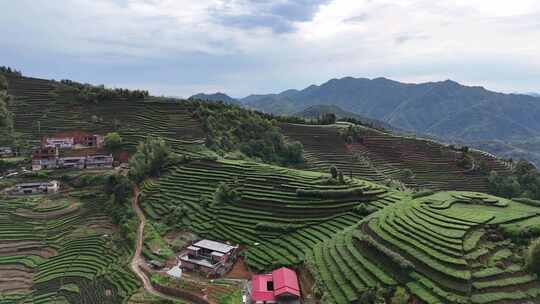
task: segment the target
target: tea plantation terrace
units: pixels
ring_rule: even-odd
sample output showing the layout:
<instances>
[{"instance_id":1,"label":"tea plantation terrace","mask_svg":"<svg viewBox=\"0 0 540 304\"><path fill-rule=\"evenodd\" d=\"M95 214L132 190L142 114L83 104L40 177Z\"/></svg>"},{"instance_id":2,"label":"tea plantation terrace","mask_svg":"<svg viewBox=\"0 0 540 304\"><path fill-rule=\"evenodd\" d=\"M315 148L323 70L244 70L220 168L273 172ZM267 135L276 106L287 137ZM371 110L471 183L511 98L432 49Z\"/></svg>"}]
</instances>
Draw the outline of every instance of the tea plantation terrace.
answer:
<instances>
[{"instance_id":1,"label":"tea plantation terrace","mask_svg":"<svg viewBox=\"0 0 540 304\"><path fill-rule=\"evenodd\" d=\"M379 285L386 286L406 285L412 294L426 303L537 303L540 299L540 283L535 276L525 270L521 249L500 233L516 229L524 229L540 223L540 208L483 194L467 192L443 192L418 199L407 198L398 204L392 205L363 220L355 227L347 229L331 239L317 245L307 257L307 262L321 288L325 290L325 303L352 303L358 300L362 293Z\"/></svg>"},{"instance_id":2,"label":"tea plantation terrace","mask_svg":"<svg viewBox=\"0 0 540 304\"><path fill-rule=\"evenodd\" d=\"M328 185L324 183L330 176L325 174L291 169L250 162L222 160L224 161L193 161L177 168L157 181L145 181L143 188L141 204L151 220L164 220L176 207L184 208L185 215L189 221L189 227L199 234L212 239L232 241L236 243L250 245L246 253L246 262L255 269L271 269L274 264L293 265L300 263L306 252L315 244L333 237L338 232L358 222L363 217L354 210L358 206L364 204L372 206L375 210L392 204L400 199L401 194L390 192L384 187L366 181L354 180L342 185ZM225 204L212 203L214 194L220 183L227 183L240 193L241 199Z\"/></svg>"}]
</instances>

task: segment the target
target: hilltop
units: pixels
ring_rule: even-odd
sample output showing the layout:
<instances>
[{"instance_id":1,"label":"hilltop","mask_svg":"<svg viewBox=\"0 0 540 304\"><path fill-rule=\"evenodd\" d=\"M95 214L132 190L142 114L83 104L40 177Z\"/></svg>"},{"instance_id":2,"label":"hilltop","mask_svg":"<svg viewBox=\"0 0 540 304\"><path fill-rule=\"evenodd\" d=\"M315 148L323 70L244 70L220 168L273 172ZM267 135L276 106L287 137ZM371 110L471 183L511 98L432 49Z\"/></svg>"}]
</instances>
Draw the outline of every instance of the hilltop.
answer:
<instances>
[{"instance_id":1,"label":"hilltop","mask_svg":"<svg viewBox=\"0 0 540 304\"><path fill-rule=\"evenodd\" d=\"M194 100L216 101L214 102L221 101L226 103L237 104L241 104L238 100L231 97L223 93L219 93L210 94L206 94L202 93L196 94L187 99Z\"/></svg>"},{"instance_id":2,"label":"hilltop","mask_svg":"<svg viewBox=\"0 0 540 304\"><path fill-rule=\"evenodd\" d=\"M528 160L538 164L540 159L536 154L533 143L540 138L540 122L536 118L540 113L540 99L527 94L506 94L494 92L478 86L465 86L451 80L416 84L404 83L384 78L367 79L363 78L344 77L330 80L320 85L313 85L301 90L287 90L278 94L251 95L240 100L246 107L279 115L302 112L310 107L321 105L336 106L345 111L383 122L399 129L436 138L446 142L454 142L481 148L490 149L491 145L481 144L490 141L502 141L507 143L520 142L529 142L533 144L519 144L525 151L521 153L512 148L506 149L500 147L488 151L498 155L517 159L531 151Z\"/></svg>"},{"instance_id":3,"label":"hilltop","mask_svg":"<svg viewBox=\"0 0 540 304\"><path fill-rule=\"evenodd\" d=\"M320 118L325 114L335 114L337 119L353 119L357 121L367 125L371 125L376 128L392 130L397 129L390 125L381 121L373 119L354 113L346 111L337 106L333 105L314 105L292 115L292 116L299 117L309 120L316 120Z\"/></svg>"}]
</instances>

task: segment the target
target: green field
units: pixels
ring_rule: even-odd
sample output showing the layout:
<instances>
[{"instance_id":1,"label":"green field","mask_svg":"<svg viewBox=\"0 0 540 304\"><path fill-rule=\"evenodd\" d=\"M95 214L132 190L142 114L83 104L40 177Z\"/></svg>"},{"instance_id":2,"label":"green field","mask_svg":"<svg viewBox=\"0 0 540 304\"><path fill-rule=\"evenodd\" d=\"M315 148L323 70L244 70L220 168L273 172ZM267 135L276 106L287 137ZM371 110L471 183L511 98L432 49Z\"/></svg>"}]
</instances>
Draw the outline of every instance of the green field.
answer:
<instances>
[{"instance_id":1,"label":"green field","mask_svg":"<svg viewBox=\"0 0 540 304\"><path fill-rule=\"evenodd\" d=\"M414 296L426 303L526 303L535 303L540 300L540 284L535 275L528 273L524 268L522 248L501 236L507 226L540 217L540 208L528 206L517 202L471 192L441 192L434 195L417 199L406 199L389 207L362 221L355 227L340 233L334 238L316 246L308 256L307 262L325 293L329 303L349 303L357 300L363 291L380 286L405 285Z\"/></svg>"},{"instance_id":2,"label":"green field","mask_svg":"<svg viewBox=\"0 0 540 304\"><path fill-rule=\"evenodd\" d=\"M290 169L250 162L232 161L195 161L175 169L158 181L147 181L144 185L141 205L151 219L158 221L165 218L171 211L178 207L184 207L187 225L198 234L221 240L226 240L250 246L246 253L246 262L255 269L269 269L278 265L297 265L302 261L306 252L314 245L330 238L338 232L356 223L362 217L354 211L355 207L365 204L380 208L391 204L400 199L399 195L373 183L354 179L343 185L325 185L328 175L313 172ZM205 202L212 202L214 193L221 182L230 183L241 195L241 200L229 204L221 205ZM311 190L320 190L324 192L363 189L363 195L349 195L338 198L304 197L298 194L296 189ZM288 227L285 231L279 227Z\"/></svg>"},{"instance_id":3,"label":"green field","mask_svg":"<svg viewBox=\"0 0 540 304\"><path fill-rule=\"evenodd\" d=\"M0 274L9 275L9 279L0 279L0 303L122 303L138 288L139 284L134 276L129 271L126 263L129 251L122 241L115 236L114 228L108 216L101 211L103 203L107 198L97 188L79 191L73 190L63 194L13 197L0 196L1 207L0 214Z\"/></svg>"}]
</instances>

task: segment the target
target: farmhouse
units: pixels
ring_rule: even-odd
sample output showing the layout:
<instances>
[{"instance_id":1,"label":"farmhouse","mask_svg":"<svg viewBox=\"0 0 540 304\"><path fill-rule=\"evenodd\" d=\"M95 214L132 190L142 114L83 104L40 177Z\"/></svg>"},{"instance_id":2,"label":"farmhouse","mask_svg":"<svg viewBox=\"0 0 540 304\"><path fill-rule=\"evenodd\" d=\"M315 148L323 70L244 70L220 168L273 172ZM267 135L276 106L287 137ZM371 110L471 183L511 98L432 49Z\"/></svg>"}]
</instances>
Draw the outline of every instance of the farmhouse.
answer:
<instances>
[{"instance_id":1,"label":"farmhouse","mask_svg":"<svg viewBox=\"0 0 540 304\"><path fill-rule=\"evenodd\" d=\"M101 148L103 145L103 136L84 132L69 132L55 135L55 137L45 137L42 142L43 146L50 147L55 147L64 149L81 148Z\"/></svg>"},{"instance_id":2,"label":"farmhouse","mask_svg":"<svg viewBox=\"0 0 540 304\"><path fill-rule=\"evenodd\" d=\"M272 273L253 275L250 287L248 291L251 299L250 304L267 304L271 303L284 304L293 304L300 303L300 290L297 276L295 272L288 268L283 267L270 272Z\"/></svg>"},{"instance_id":3,"label":"farmhouse","mask_svg":"<svg viewBox=\"0 0 540 304\"><path fill-rule=\"evenodd\" d=\"M45 138L44 141L43 146L46 147L54 147L58 148L67 149L72 148L74 144L74 138L72 137L60 137L56 138Z\"/></svg>"},{"instance_id":4,"label":"farmhouse","mask_svg":"<svg viewBox=\"0 0 540 304\"><path fill-rule=\"evenodd\" d=\"M25 183L18 184L13 187L9 192L13 194L26 194L49 193L57 193L59 189L59 182L54 180L54 181L47 182Z\"/></svg>"},{"instance_id":5,"label":"farmhouse","mask_svg":"<svg viewBox=\"0 0 540 304\"><path fill-rule=\"evenodd\" d=\"M10 157L15 156L15 151L10 147L0 147L0 158L5 157Z\"/></svg>"},{"instance_id":6,"label":"farmhouse","mask_svg":"<svg viewBox=\"0 0 540 304\"><path fill-rule=\"evenodd\" d=\"M114 159L112 155L94 155L90 156L86 156L85 164L86 168L112 168Z\"/></svg>"},{"instance_id":7,"label":"farmhouse","mask_svg":"<svg viewBox=\"0 0 540 304\"><path fill-rule=\"evenodd\" d=\"M32 156L32 171L36 171L44 169L51 169L57 167L58 149L57 147L41 147L33 151Z\"/></svg>"},{"instance_id":8,"label":"farmhouse","mask_svg":"<svg viewBox=\"0 0 540 304\"><path fill-rule=\"evenodd\" d=\"M238 251L238 246L234 246L206 239L197 242L186 248L186 250L180 257L181 267L186 270L199 271L208 276L216 276L221 275L228 271L232 266L236 258Z\"/></svg>"},{"instance_id":9,"label":"farmhouse","mask_svg":"<svg viewBox=\"0 0 540 304\"><path fill-rule=\"evenodd\" d=\"M86 158L84 157L63 157L58 159L58 168L70 168L83 169L85 166L85 162Z\"/></svg>"}]
</instances>

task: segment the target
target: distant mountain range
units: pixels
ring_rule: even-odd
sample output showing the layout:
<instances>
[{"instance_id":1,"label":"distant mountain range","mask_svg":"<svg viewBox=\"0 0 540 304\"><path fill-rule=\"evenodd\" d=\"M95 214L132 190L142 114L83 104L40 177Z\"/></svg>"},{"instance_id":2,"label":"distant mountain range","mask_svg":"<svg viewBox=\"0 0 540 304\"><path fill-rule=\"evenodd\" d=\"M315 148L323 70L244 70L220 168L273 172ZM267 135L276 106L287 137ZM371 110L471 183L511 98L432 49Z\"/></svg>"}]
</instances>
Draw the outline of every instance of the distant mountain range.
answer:
<instances>
[{"instance_id":1,"label":"distant mountain range","mask_svg":"<svg viewBox=\"0 0 540 304\"><path fill-rule=\"evenodd\" d=\"M528 93L526 94L531 96L540 98L540 93L530 92L531 93Z\"/></svg>"},{"instance_id":2,"label":"distant mountain range","mask_svg":"<svg viewBox=\"0 0 540 304\"><path fill-rule=\"evenodd\" d=\"M274 114L284 114L299 113L313 106L326 105L337 106L340 110L383 122L401 129L431 136L450 142L458 142L470 144L492 142L519 143L520 150L527 152L527 142L537 142L540 134L540 98L524 94L506 94L490 91L482 87L462 85L452 80L414 84L403 83L384 78L373 79L346 77L339 79L333 79L321 85L312 85L302 90L288 90L278 94L252 95L237 100L247 107ZM535 162L540 163L540 158Z\"/></svg>"}]
</instances>

